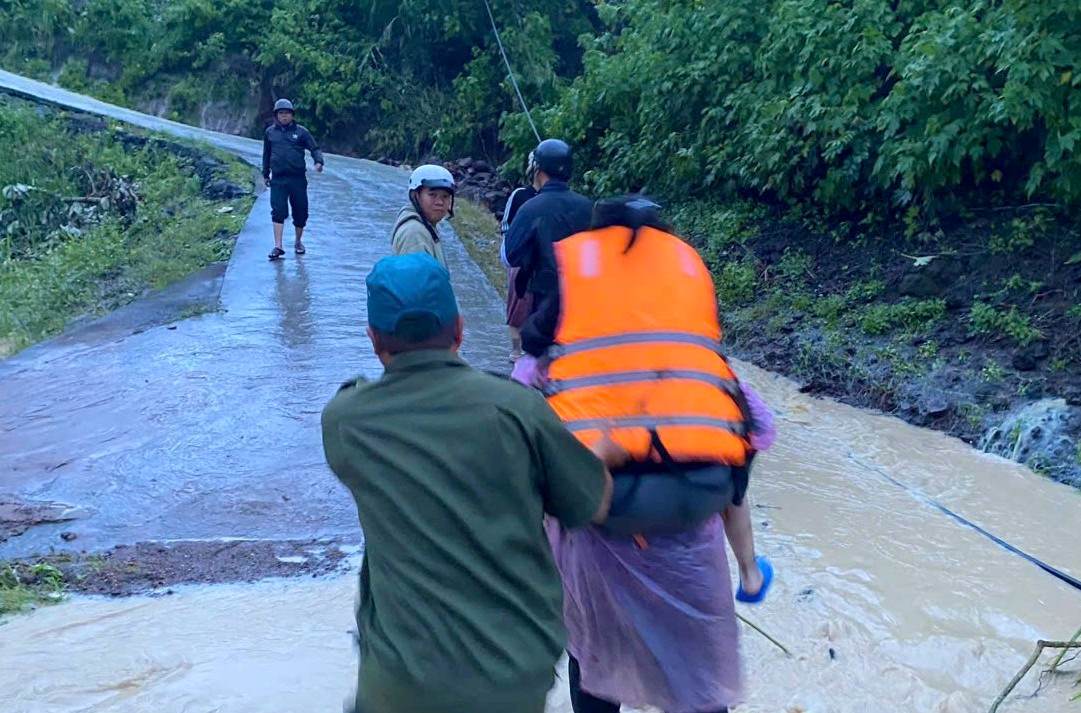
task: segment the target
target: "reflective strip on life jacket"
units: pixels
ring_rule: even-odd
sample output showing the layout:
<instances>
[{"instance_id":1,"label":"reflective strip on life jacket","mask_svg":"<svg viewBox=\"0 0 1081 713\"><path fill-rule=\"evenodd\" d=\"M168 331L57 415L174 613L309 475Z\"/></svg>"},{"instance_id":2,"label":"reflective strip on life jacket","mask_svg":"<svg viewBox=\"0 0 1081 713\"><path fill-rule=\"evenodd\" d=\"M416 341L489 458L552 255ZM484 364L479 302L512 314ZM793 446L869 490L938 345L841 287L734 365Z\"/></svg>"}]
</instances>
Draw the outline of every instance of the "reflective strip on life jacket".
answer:
<instances>
[{"instance_id":1,"label":"reflective strip on life jacket","mask_svg":"<svg viewBox=\"0 0 1081 713\"><path fill-rule=\"evenodd\" d=\"M718 342L703 335L681 332L639 332L599 337L580 340L566 344L555 344L549 348L548 355L553 360L564 356L607 347L636 344L665 343L691 344L701 346L720 354L720 346Z\"/></svg>"},{"instance_id":2,"label":"reflective strip on life jacket","mask_svg":"<svg viewBox=\"0 0 1081 713\"><path fill-rule=\"evenodd\" d=\"M740 387L735 380L700 371L688 370L644 370L638 371L619 372L574 378L550 380L545 386L544 393L550 396L570 390L597 386L663 380L687 380L703 382L723 389L730 394Z\"/></svg>"},{"instance_id":3,"label":"reflective strip on life jacket","mask_svg":"<svg viewBox=\"0 0 1081 713\"><path fill-rule=\"evenodd\" d=\"M625 428L644 428L652 430L664 426L701 426L719 428L741 435L745 433L745 424L741 422L721 419L691 416L669 416L665 417L645 416L619 417L605 419L585 419L575 420L564 422L568 429L573 432Z\"/></svg>"}]
</instances>

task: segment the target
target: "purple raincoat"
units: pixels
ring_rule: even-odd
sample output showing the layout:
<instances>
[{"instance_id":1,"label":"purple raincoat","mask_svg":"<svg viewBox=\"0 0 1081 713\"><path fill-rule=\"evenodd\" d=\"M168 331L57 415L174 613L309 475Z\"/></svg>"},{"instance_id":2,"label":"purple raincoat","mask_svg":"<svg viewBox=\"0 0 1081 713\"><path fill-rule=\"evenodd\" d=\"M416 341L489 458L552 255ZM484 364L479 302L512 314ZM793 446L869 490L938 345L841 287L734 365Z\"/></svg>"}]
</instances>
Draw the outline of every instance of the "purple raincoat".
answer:
<instances>
[{"instance_id":1,"label":"purple raincoat","mask_svg":"<svg viewBox=\"0 0 1081 713\"><path fill-rule=\"evenodd\" d=\"M581 663L581 689L597 697L637 708L656 707L667 713L708 713L739 704L742 694L739 636L722 519L717 514L696 529L675 535L651 536L642 549L632 539L607 535L595 526L566 531L555 521L547 518L545 526L564 585L564 618L568 633L567 651ZM772 413L755 391L743 386L758 432L752 435L756 448L768 449L777 434ZM537 361L524 356L516 365L512 378L528 386L541 387L546 377Z\"/></svg>"},{"instance_id":2,"label":"purple raincoat","mask_svg":"<svg viewBox=\"0 0 1081 713\"><path fill-rule=\"evenodd\" d=\"M581 663L581 688L594 696L639 708L653 705L668 713L699 713L733 706L741 700L741 675L738 636L722 520L716 515L696 530L675 535L651 537L643 550L630 539L607 536L594 526L568 532L553 521L545 523L556 561L564 581L564 617L568 632L568 651Z\"/></svg>"}]
</instances>

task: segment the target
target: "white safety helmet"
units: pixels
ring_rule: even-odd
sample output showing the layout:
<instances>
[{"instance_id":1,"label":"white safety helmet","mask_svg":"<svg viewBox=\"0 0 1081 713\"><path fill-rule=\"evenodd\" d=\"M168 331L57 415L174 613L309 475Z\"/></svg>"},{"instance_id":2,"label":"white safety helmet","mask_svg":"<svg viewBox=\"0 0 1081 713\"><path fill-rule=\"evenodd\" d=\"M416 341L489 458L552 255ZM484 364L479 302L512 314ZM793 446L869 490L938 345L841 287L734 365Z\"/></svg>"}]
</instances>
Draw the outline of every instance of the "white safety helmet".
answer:
<instances>
[{"instance_id":1,"label":"white safety helmet","mask_svg":"<svg viewBox=\"0 0 1081 713\"><path fill-rule=\"evenodd\" d=\"M428 164L417 167L411 174L409 182L409 190L412 191L424 187L431 189L444 189L450 191L452 195L456 192L456 184L453 176L445 167Z\"/></svg>"}]
</instances>

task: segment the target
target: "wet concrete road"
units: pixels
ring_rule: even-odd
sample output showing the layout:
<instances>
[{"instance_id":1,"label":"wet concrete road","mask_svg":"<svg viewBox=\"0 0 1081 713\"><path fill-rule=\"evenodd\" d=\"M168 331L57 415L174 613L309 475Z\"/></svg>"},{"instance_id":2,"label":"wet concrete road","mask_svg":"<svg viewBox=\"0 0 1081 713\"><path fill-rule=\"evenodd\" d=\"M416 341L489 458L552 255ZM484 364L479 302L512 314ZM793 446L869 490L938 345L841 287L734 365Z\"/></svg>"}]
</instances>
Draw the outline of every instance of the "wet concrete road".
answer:
<instances>
[{"instance_id":1,"label":"wet concrete road","mask_svg":"<svg viewBox=\"0 0 1081 713\"><path fill-rule=\"evenodd\" d=\"M241 538L279 539L337 537L357 542L360 533L351 499L324 465L319 430L320 410L342 381L360 373L373 378L382 371L365 337L364 275L389 251L389 232L405 193L406 173L371 162L329 155L325 174L308 174L312 216L306 233L307 255L269 264L265 255L272 245L268 192L261 193L239 238L222 284L221 311L131 334L83 329L78 341L60 340L39 345L0 363L0 493L24 500L60 501L80 509L80 520L40 526L0 544L0 558L67 549L96 549L147 540ZM506 345L500 298L448 229L448 256L468 329L463 355L479 368L505 369ZM205 140L256 163L261 155L259 142L203 131L128 111L0 72L0 86L189 138ZM58 536L65 529L79 534L69 545Z\"/></svg>"}]
</instances>

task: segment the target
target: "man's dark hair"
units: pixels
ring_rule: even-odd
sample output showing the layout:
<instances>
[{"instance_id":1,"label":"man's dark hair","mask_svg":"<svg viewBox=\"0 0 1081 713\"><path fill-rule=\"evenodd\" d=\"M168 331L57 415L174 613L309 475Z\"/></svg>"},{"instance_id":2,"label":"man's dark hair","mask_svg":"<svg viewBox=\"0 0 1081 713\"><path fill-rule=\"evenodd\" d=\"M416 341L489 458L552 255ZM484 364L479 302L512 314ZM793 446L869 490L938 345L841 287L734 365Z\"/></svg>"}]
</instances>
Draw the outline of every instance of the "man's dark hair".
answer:
<instances>
[{"instance_id":1,"label":"man's dark hair","mask_svg":"<svg viewBox=\"0 0 1081 713\"><path fill-rule=\"evenodd\" d=\"M388 334L373 329L381 349L389 354L394 355L420 350L451 349L456 343L458 335L457 323L452 323L438 329L434 334L430 333L422 338L416 339L398 334Z\"/></svg>"},{"instance_id":2,"label":"man's dark hair","mask_svg":"<svg viewBox=\"0 0 1081 713\"><path fill-rule=\"evenodd\" d=\"M613 226L626 227L632 229L632 235L623 253L627 253L634 245L638 236L638 230L643 227L650 227L666 232L671 232L673 228L660 216L661 206L648 198L639 194L629 194L613 198L599 200L594 205L590 228L596 230Z\"/></svg>"}]
</instances>

